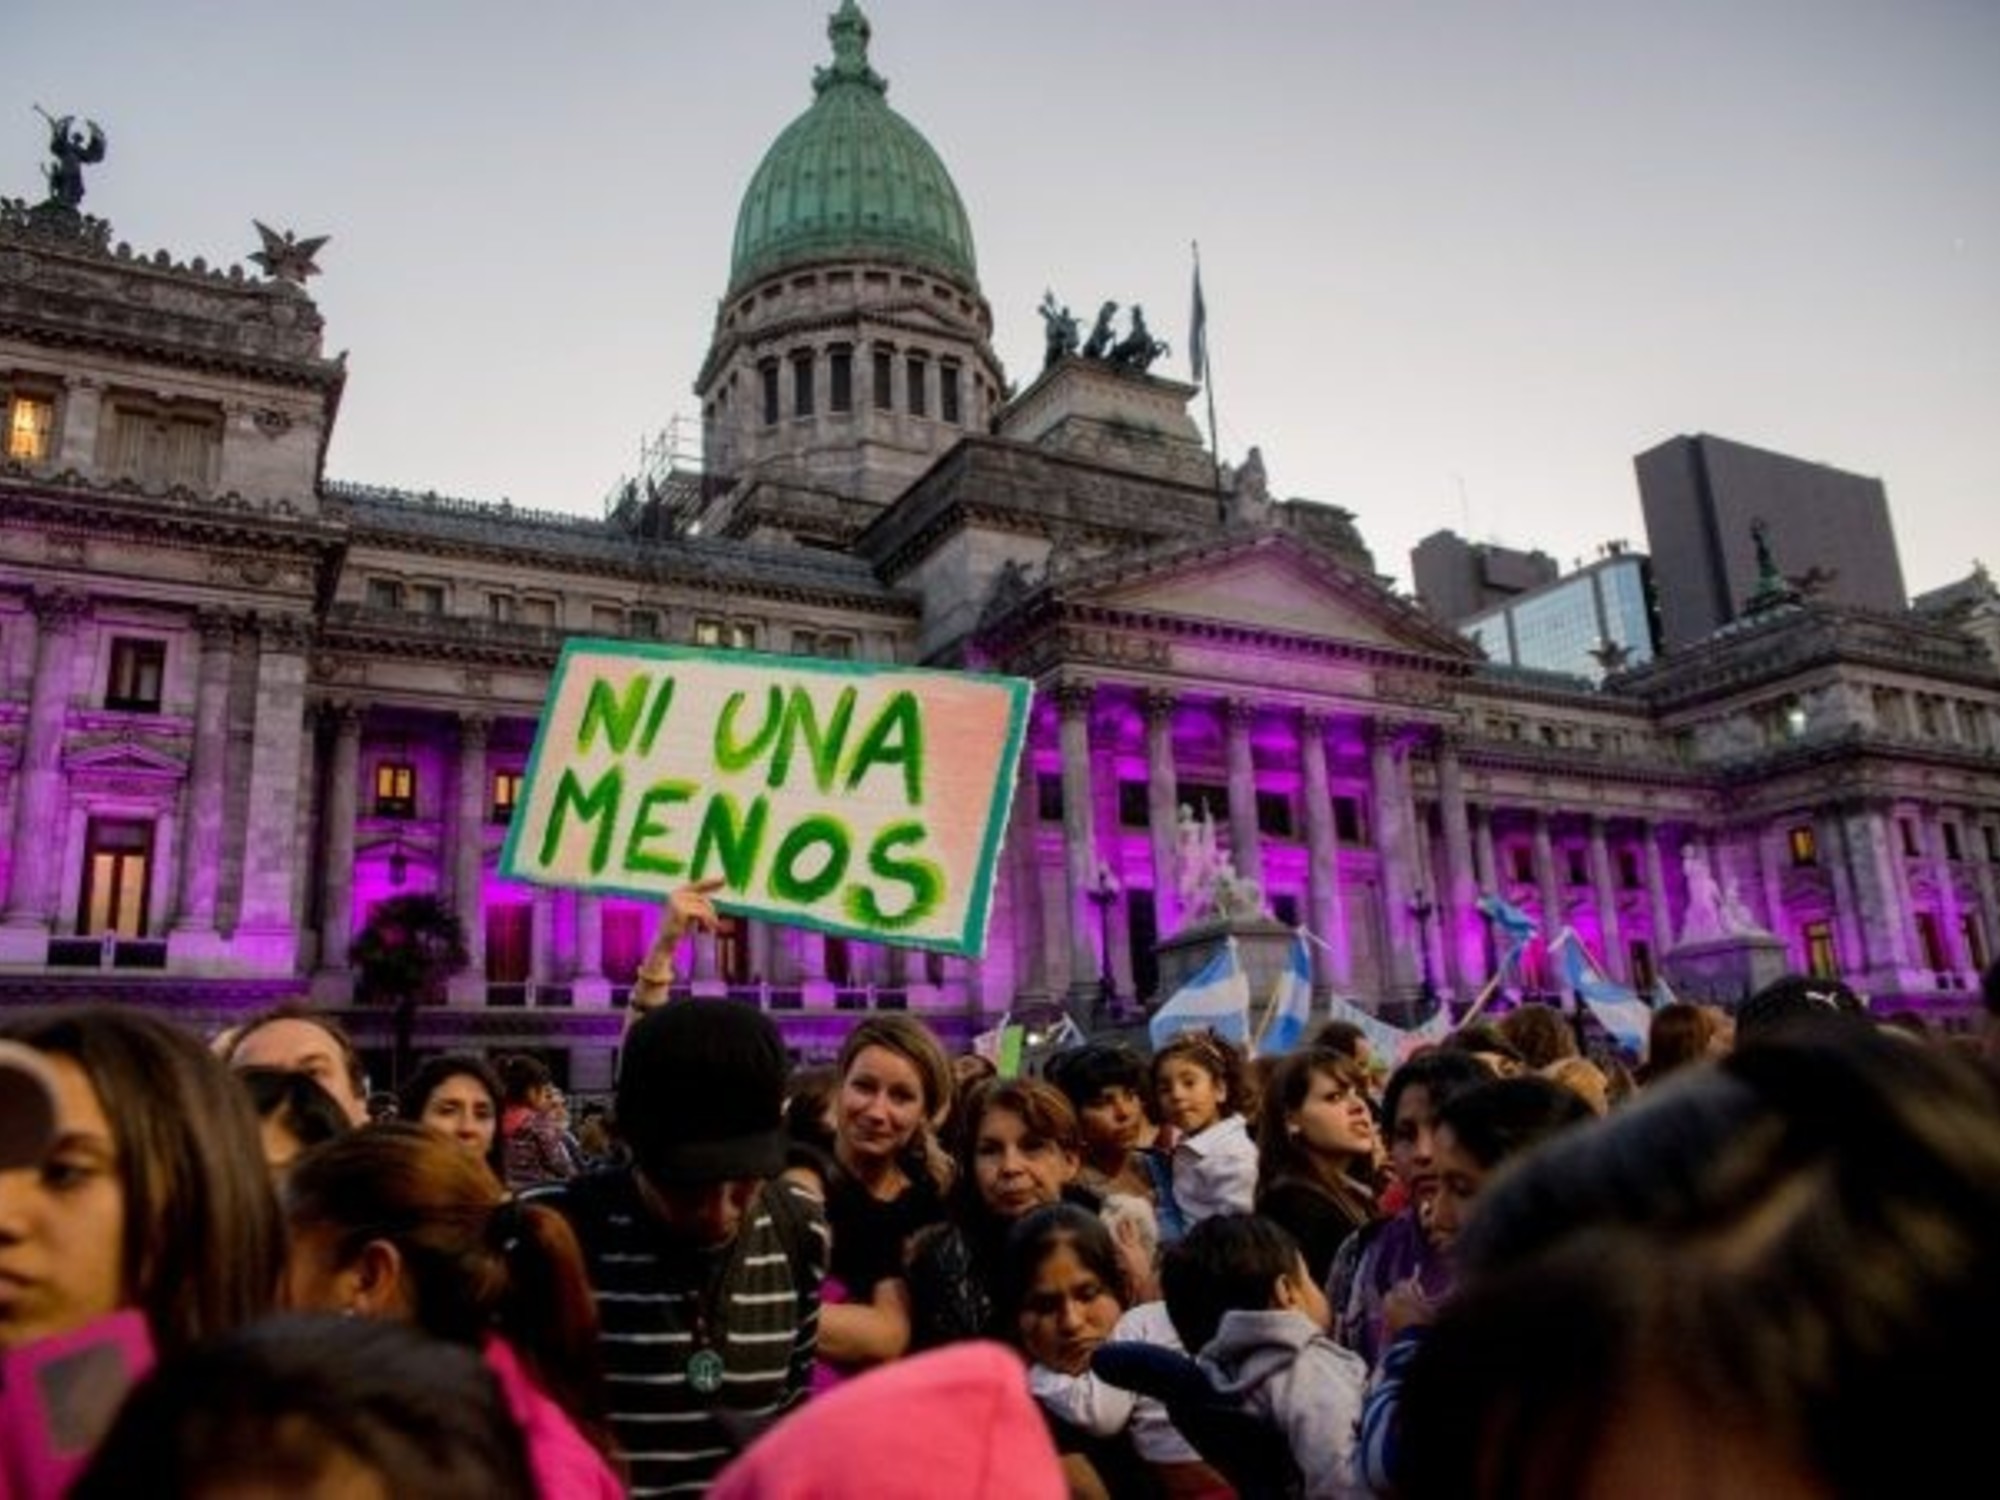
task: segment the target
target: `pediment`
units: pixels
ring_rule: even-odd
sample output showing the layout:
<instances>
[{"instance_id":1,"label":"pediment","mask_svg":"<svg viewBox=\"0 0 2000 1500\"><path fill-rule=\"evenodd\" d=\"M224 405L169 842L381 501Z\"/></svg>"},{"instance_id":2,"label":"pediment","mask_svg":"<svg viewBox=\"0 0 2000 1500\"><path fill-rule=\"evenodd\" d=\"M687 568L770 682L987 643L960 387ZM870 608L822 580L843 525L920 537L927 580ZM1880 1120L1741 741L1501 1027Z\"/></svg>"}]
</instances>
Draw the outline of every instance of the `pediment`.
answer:
<instances>
[{"instance_id":1,"label":"pediment","mask_svg":"<svg viewBox=\"0 0 2000 1500\"><path fill-rule=\"evenodd\" d=\"M1266 533L1247 540L1178 548L1152 557L1107 560L1065 581L1059 590L1066 601L1170 620L1207 623L1380 649L1476 659L1475 650L1454 633L1443 629L1377 581L1310 544L1283 533Z\"/></svg>"},{"instance_id":2,"label":"pediment","mask_svg":"<svg viewBox=\"0 0 2000 1500\"><path fill-rule=\"evenodd\" d=\"M177 755L141 741L122 739L106 743L88 744L73 749L63 757L63 770L72 775L130 775L180 777L186 773L186 762Z\"/></svg>"}]
</instances>

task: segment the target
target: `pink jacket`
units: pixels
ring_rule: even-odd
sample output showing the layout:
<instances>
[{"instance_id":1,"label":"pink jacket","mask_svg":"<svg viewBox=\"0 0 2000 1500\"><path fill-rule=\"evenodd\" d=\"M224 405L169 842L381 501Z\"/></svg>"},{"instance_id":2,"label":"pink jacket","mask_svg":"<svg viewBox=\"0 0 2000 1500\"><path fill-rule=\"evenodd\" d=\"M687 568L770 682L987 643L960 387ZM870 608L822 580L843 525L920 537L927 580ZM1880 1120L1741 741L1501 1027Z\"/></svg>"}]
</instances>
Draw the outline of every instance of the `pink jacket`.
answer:
<instances>
[{"instance_id":1,"label":"pink jacket","mask_svg":"<svg viewBox=\"0 0 2000 1500\"><path fill-rule=\"evenodd\" d=\"M511 1348L501 1339L489 1338L484 1347L484 1361L498 1380L510 1410L525 1439L532 1474L542 1500L623 1500L625 1489L606 1461L579 1431L563 1409L533 1381Z\"/></svg>"}]
</instances>

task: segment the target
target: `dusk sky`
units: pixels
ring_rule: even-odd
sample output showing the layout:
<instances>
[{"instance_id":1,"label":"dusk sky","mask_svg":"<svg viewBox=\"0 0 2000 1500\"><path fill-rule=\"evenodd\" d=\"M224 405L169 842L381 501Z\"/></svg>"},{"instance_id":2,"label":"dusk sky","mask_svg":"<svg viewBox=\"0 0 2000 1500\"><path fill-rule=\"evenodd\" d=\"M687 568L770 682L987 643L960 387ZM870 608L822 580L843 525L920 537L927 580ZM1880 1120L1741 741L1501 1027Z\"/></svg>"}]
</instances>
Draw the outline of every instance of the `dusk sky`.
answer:
<instances>
[{"instance_id":1,"label":"dusk sky","mask_svg":"<svg viewBox=\"0 0 2000 1500\"><path fill-rule=\"evenodd\" d=\"M1044 288L1086 317L1104 299L1140 304L1173 353L1157 372L1184 376L1191 241L1200 241L1223 458L1261 446L1273 492L1353 509L1380 569L1407 582L1409 547L1440 526L1577 560L1611 537L1644 543L1631 457L1675 434L1705 431L1884 479L1913 591L1962 577L1976 557L2000 568L2000 3L1990 0L1242 0L1230 5L1177 0L864 0L890 102L936 146L967 204L1001 360L1023 386L1040 369ZM97 0L15 7L0 65L0 195L39 199L46 130L30 106L97 119L111 139L83 203L136 248L229 265L258 246L251 219L330 239L310 288L351 368L327 467L331 477L592 513L652 432L697 412L691 389L725 279L739 194L770 142L808 103L834 0L341 1L319 5Z\"/></svg>"}]
</instances>

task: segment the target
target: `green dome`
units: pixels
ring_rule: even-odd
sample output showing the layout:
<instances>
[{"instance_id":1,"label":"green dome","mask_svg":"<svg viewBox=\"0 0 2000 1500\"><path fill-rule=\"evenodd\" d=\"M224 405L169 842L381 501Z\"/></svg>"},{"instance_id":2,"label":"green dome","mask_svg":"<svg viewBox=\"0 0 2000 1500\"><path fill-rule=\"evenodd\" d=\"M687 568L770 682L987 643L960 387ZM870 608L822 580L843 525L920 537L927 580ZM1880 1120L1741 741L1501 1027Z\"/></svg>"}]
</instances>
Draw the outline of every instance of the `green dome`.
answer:
<instances>
[{"instance_id":1,"label":"green dome","mask_svg":"<svg viewBox=\"0 0 2000 1500\"><path fill-rule=\"evenodd\" d=\"M869 24L854 0L845 0L828 25L835 61L815 73L816 102L773 143L746 189L737 218L730 276L730 294L781 268L830 259L881 259L931 270L976 288L975 258L969 220L957 190L939 157L922 135L885 103L887 82L868 65Z\"/></svg>"}]
</instances>

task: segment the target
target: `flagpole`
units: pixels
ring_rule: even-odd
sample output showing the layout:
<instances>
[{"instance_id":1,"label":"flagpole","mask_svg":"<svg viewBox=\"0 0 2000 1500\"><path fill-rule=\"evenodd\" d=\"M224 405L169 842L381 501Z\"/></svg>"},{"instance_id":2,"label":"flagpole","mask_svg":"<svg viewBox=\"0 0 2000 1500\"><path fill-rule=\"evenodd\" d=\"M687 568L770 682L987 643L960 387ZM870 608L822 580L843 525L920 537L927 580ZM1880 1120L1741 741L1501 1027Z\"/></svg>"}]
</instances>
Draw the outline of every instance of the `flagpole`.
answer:
<instances>
[{"instance_id":1,"label":"flagpole","mask_svg":"<svg viewBox=\"0 0 2000 1500\"><path fill-rule=\"evenodd\" d=\"M1198 241L1191 241L1194 271L1195 306L1199 315L1199 328L1191 330L1191 340L1198 337L1200 342L1200 368L1194 372L1204 388L1206 404L1213 487L1216 493L1218 523L1226 525L1228 517L1221 479L1211 360L1207 351L1205 302L1201 290Z\"/></svg>"}]
</instances>

